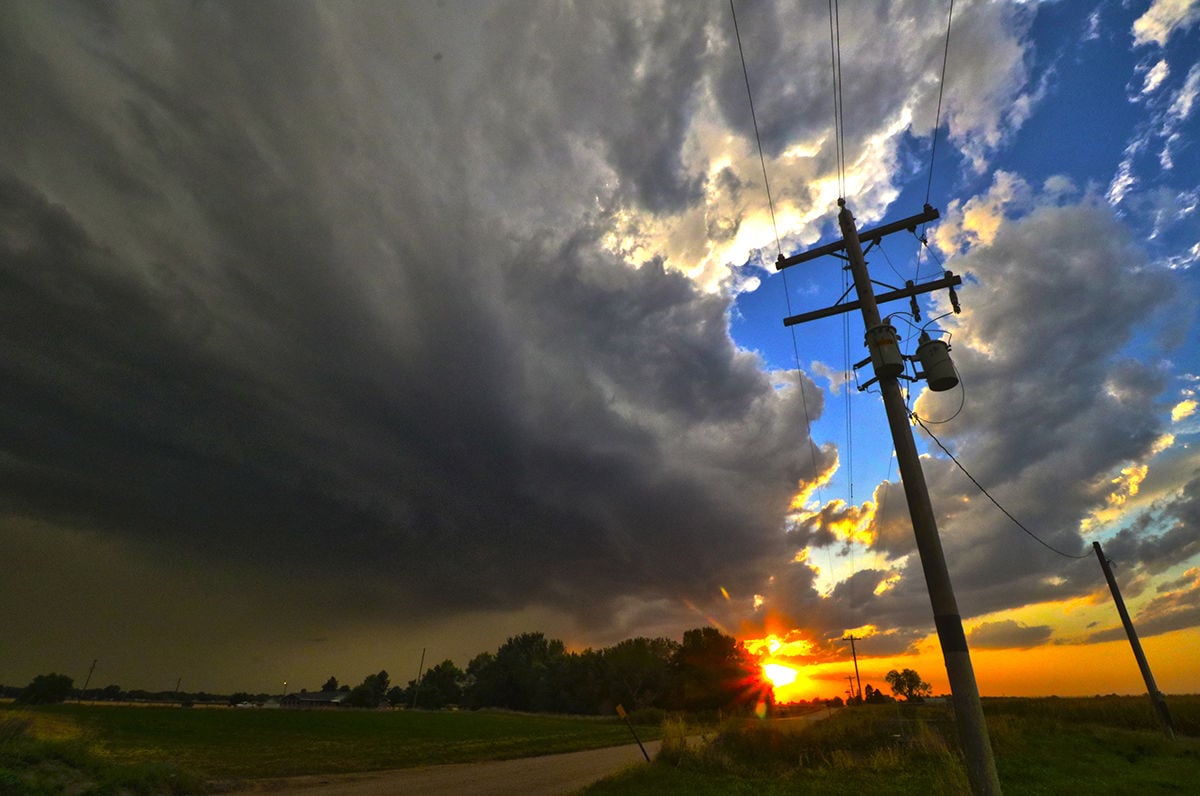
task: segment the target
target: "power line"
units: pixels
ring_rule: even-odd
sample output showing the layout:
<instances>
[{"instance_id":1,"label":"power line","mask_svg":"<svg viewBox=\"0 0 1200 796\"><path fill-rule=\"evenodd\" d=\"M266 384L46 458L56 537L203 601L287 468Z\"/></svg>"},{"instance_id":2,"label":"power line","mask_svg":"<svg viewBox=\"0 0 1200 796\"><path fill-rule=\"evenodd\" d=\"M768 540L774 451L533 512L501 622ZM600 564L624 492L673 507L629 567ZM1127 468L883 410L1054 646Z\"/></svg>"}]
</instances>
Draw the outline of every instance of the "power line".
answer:
<instances>
[{"instance_id":1,"label":"power line","mask_svg":"<svg viewBox=\"0 0 1200 796\"><path fill-rule=\"evenodd\" d=\"M954 369L955 374L958 379L958 384L960 395L960 402L956 410L946 419L935 421L926 419L925 422L937 425L945 424L949 423L958 417L964 409L966 400L964 383L956 366Z\"/></svg>"},{"instance_id":2,"label":"power line","mask_svg":"<svg viewBox=\"0 0 1200 796\"><path fill-rule=\"evenodd\" d=\"M1063 557L1070 559L1085 559L1090 554L1074 555L1063 551L1044 541L1018 520L997 501L966 469L927 426L916 413L910 411L910 416L934 441L938 446L976 487L1007 517L1019 528L1044 547Z\"/></svg>"},{"instance_id":3,"label":"power line","mask_svg":"<svg viewBox=\"0 0 1200 796\"><path fill-rule=\"evenodd\" d=\"M836 0L829 0L829 8L833 105L834 109L834 126L835 148L837 164L839 197L845 197L846 192L845 177L844 117L843 112L841 68L840 57L840 15Z\"/></svg>"},{"instance_id":4,"label":"power line","mask_svg":"<svg viewBox=\"0 0 1200 796\"><path fill-rule=\"evenodd\" d=\"M920 245L917 252L917 266L914 281L920 282L920 268L922 252L927 252L931 258L938 264L939 268L944 269L944 263L936 253L934 248L929 247L928 240L924 230L926 225L923 224L921 233L919 234L913 229L913 236L919 241Z\"/></svg>"},{"instance_id":5,"label":"power line","mask_svg":"<svg viewBox=\"0 0 1200 796\"><path fill-rule=\"evenodd\" d=\"M940 115L942 104L946 77L953 11L953 0L950 0L945 39L942 68L939 83L938 99L932 135L930 161L925 202L927 206L930 201L938 136L940 125ZM916 269L914 281L920 281L921 259L921 250L919 247L916 262ZM919 239L925 244L925 225L922 225L922 231Z\"/></svg>"},{"instance_id":6,"label":"power line","mask_svg":"<svg viewBox=\"0 0 1200 796\"><path fill-rule=\"evenodd\" d=\"M730 0L730 7L751 114L769 208L777 244L778 258L783 259L781 240L777 224L765 161L765 157L753 102L752 91L739 28L737 22L734 0ZM796 332L793 328L791 334L793 352L803 411L806 424L805 428L809 445L812 482L815 486L819 502L824 502L821 496L817 468L817 449L812 437L812 423L805 390ZM783 286L788 314L792 314L790 294L785 271L783 275Z\"/></svg>"},{"instance_id":7,"label":"power line","mask_svg":"<svg viewBox=\"0 0 1200 796\"><path fill-rule=\"evenodd\" d=\"M755 135L769 208L777 244L777 252L782 258L782 248L771 194L764 153L755 111L748 72L734 5L734 0L730 0L730 8L746 87Z\"/></svg>"},{"instance_id":8,"label":"power line","mask_svg":"<svg viewBox=\"0 0 1200 796\"><path fill-rule=\"evenodd\" d=\"M940 122L940 114L942 103L948 57L953 9L953 0L950 0L946 32L942 70L939 82L939 90L931 150L930 164L925 203L929 204L933 177L934 158L936 153L936 147Z\"/></svg>"},{"instance_id":9,"label":"power line","mask_svg":"<svg viewBox=\"0 0 1200 796\"><path fill-rule=\"evenodd\" d=\"M844 121L843 114L840 54L840 17L836 0L829 0L829 11L834 137L838 182L838 194L841 198L846 196L845 173ZM850 504L854 505L853 433L852 408L849 386L851 378L851 366L849 316L843 318L843 361L845 419L846 461L848 480L848 495ZM842 290L847 291L847 274L843 269L842 280Z\"/></svg>"}]
</instances>

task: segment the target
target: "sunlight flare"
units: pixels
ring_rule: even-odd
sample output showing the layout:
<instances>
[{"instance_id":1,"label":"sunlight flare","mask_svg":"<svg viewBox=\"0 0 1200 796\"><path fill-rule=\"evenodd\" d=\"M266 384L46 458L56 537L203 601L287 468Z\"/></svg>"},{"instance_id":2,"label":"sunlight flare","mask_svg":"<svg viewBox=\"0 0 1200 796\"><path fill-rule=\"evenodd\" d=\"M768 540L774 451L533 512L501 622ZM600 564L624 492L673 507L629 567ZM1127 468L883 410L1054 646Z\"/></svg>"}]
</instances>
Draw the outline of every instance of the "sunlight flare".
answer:
<instances>
[{"instance_id":1,"label":"sunlight flare","mask_svg":"<svg viewBox=\"0 0 1200 796\"><path fill-rule=\"evenodd\" d=\"M796 681L798 674L797 669L783 664L772 662L763 665L762 669L765 677L774 687L779 688L790 685Z\"/></svg>"}]
</instances>

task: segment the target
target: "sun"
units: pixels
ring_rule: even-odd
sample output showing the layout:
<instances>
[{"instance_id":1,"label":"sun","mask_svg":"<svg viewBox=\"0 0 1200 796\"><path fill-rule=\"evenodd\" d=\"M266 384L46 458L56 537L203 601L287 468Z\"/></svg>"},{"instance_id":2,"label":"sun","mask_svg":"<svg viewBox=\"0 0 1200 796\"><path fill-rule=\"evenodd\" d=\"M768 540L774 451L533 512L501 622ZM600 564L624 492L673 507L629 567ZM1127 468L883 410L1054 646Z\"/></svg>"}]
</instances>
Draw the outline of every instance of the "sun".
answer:
<instances>
[{"instance_id":1,"label":"sun","mask_svg":"<svg viewBox=\"0 0 1200 796\"><path fill-rule=\"evenodd\" d=\"M795 668L779 663L767 663L762 666L764 676L774 687L779 688L792 684L797 680L798 673Z\"/></svg>"}]
</instances>

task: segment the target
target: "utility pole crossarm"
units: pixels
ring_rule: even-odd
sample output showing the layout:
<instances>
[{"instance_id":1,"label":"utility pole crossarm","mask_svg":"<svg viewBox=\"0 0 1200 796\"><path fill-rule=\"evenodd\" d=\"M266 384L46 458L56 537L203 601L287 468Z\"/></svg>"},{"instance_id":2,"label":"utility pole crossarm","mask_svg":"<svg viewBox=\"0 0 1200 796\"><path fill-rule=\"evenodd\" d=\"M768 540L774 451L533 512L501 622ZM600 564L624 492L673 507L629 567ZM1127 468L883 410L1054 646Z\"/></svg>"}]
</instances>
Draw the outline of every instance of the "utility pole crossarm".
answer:
<instances>
[{"instance_id":1,"label":"utility pole crossarm","mask_svg":"<svg viewBox=\"0 0 1200 796\"><path fill-rule=\"evenodd\" d=\"M860 243L877 241L887 235L903 230L915 231L918 225L936 220L941 217L938 210L926 204L922 213L894 222L860 232L858 236ZM846 248L846 243L844 239L785 258L781 256L776 263L776 269L779 270L826 255L840 252Z\"/></svg>"},{"instance_id":2,"label":"utility pole crossarm","mask_svg":"<svg viewBox=\"0 0 1200 796\"><path fill-rule=\"evenodd\" d=\"M956 722L972 793L976 796L999 796L1001 789L969 651L938 531L936 520L899 382L903 367L893 328L882 320L877 306L881 297L875 296L863 252L862 240L875 241L889 234L938 218L938 211L927 205L921 214L861 233L857 232L852 214L843 199L839 199L838 223L843 237L839 242L789 258L780 258L776 267L780 269L845 248L866 332L867 341L888 420L922 569L928 589L933 616L950 686ZM897 298L923 293L914 285L907 285ZM850 306L839 304L827 311L831 314L843 313ZM952 284L951 301L958 307ZM953 281L953 274L946 273L946 280ZM788 318L789 324L802 321Z\"/></svg>"},{"instance_id":3,"label":"utility pole crossarm","mask_svg":"<svg viewBox=\"0 0 1200 796\"><path fill-rule=\"evenodd\" d=\"M876 295L875 299L878 304L909 297L940 289L958 286L962 284L962 278L947 271L946 276L941 279ZM791 326L855 310L861 309L861 302L857 300L838 304L822 309L787 317L783 320L785 326Z\"/></svg>"}]
</instances>

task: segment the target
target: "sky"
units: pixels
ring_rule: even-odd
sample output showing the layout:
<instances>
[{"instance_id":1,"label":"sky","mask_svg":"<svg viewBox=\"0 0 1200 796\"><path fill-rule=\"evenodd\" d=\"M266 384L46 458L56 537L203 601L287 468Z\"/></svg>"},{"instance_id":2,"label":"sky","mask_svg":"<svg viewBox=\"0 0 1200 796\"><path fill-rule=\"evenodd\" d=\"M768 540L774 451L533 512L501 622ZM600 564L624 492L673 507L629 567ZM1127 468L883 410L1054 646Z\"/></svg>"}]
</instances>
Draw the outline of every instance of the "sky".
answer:
<instances>
[{"instance_id":1,"label":"sky","mask_svg":"<svg viewBox=\"0 0 1200 796\"><path fill-rule=\"evenodd\" d=\"M853 669L844 635L854 634L864 685L905 666L948 689L878 391L864 390L862 318L851 314L786 328L782 318L836 303L846 287L842 261L826 256L777 273L774 260L836 239L836 200L843 194L861 229L938 208L940 221L869 250L872 278L890 287L960 274L958 315L944 290L923 295L919 323L905 301L884 306L910 354L922 328L950 343L961 386L938 394L906 382L924 469L983 695L1142 693L1143 685L1090 543L1104 544L1162 691L1200 693L1200 552L1200 357L1195 352L1200 241L1200 2L955 2L936 0L840 4L841 117L836 125L827 3L736 2L745 74L728 2L0 2L0 9L0 514L0 682L19 685L48 670L127 688L279 692L388 669L399 683L416 675L420 660L466 662L519 633L539 630L577 650L713 624L801 674L781 699L841 694ZM947 450L1025 530L1013 524L946 454Z\"/></svg>"}]
</instances>

